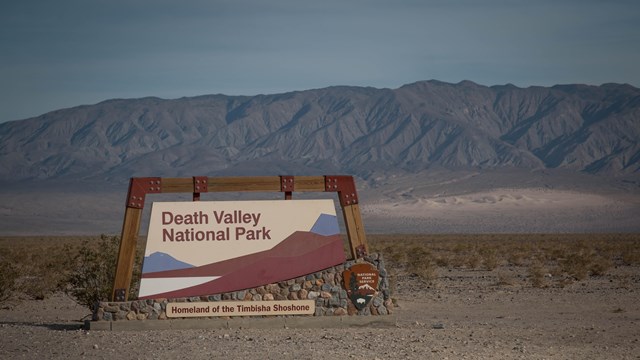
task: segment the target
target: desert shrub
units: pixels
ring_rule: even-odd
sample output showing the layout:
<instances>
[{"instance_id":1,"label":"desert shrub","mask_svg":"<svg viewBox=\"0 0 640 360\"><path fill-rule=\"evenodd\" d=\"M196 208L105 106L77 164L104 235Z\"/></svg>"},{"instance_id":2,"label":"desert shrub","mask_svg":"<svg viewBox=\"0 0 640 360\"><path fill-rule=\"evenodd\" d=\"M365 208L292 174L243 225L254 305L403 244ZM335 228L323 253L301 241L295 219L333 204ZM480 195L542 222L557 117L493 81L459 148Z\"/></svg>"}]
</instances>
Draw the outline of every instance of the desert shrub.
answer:
<instances>
[{"instance_id":1,"label":"desert shrub","mask_svg":"<svg viewBox=\"0 0 640 360\"><path fill-rule=\"evenodd\" d=\"M451 255L451 257L449 263L452 267L456 268L460 268L464 266L467 262L467 256L464 254L459 254L458 253Z\"/></svg>"},{"instance_id":2,"label":"desert shrub","mask_svg":"<svg viewBox=\"0 0 640 360\"><path fill-rule=\"evenodd\" d=\"M18 272L14 265L5 259L4 257L0 256L0 302L5 300L10 297L12 293L16 290L16 279L18 276Z\"/></svg>"},{"instance_id":3,"label":"desert shrub","mask_svg":"<svg viewBox=\"0 0 640 360\"><path fill-rule=\"evenodd\" d=\"M519 251L513 251L507 254L507 260L508 264L515 266L522 266L525 262L524 260L526 259L527 255L526 253Z\"/></svg>"},{"instance_id":4,"label":"desert shrub","mask_svg":"<svg viewBox=\"0 0 640 360\"><path fill-rule=\"evenodd\" d=\"M21 277L20 286L20 290L25 294L32 298L40 300L46 298L55 292L63 289L69 268L68 263L69 254L73 252L70 246L54 246L47 246L45 251L40 251L31 253L28 262L22 265L21 272L25 275Z\"/></svg>"},{"instance_id":5,"label":"desert shrub","mask_svg":"<svg viewBox=\"0 0 640 360\"><path fill-rule=\"evenodd\" d=\"M475 269L479 268L482 262L482 258L480 254L478 252L474 251L470 253L469 253L467 257L466 258L465 265L470 269Z\"/></svg>"},{"instance_id":6,"label":"desert shrub","mask_svg":"<svg viewBox=\"0 0 640 360\"><path fill-rule=\"evenodd\" d=\"M536 258L530 265L528 269L529 277L531 281L532 286L538 288L546 287L545 276L547 272L543 265L541 261Z\"/></svg>"},{"instance_id":7,"label":"desert shrub","mask_svg":"<svg viewBox=\"0 0 640 360\"><path fill-rule=\"evenodd\" d=\"M387 238L373 235L369 239L369 248L370 252L375 253L380 253L384 255L385 259L393 263L398 264L406 262L406 243L403 241L394 241ZM351 252L347 249L347 253Z\"/></svg>"},{"instance_id":8,"label":"desert shrub","mask_svg":"<svg viewBox=\"0 0 640 360\"><path fill-rule=\"evenodd\" d=\"M441 255L439 256L437 256L435 260L437 266L440 267L447 267L450 265L451 259L450 260L447 256Z\"/></svg>"},{"instance_id":9,"label":"desert shrub","mask_svg":"<svg viewBox=\"0 0 640 360\"><path fill-rule=\"evenodd\" d=\"M425 247L415 246L411 248L407 254L407 271L413 273L426 280L432 280L436 278L437 274L437 270L432 254L423 248Z\"/></svg>"},{"instance_id":10,"label":"desert shrub","mask_svg":"<svg viewBox=\"0 0 640 360\"><path fill-rule=\"evenodd\" d=\"M578 280L583 280L588 277L590 268L591 260L591 255L587 250L581 249L577 252L568 254L561 261L562 270L568 274L574 277Z\"/></svg>"},{"instance_id":11,"label":"desert shrub","mask_svg":"<svg viewBox=\"0 0 640 360\"><path fill-rule=\"evenodd\" d=\"M68 276L66 291L80 304L93 308L97 302L109 300L112 294L112 288L116 270L116 264L118 255L120 239L116 236L110 236L102 235L97 246L93 246L88 242L85 241L74 256L70 260L72 270ZM140 276L140 249L136 257L133 276L132 285L129 293L132 298L138 291Z\"/></svg>"},{"instance_id":12,"label":"desert shrub","mask_svg":"<svg viewBox=\"0 0 640 360\"><path fill-rule=\"evenodd\" d=\"M3 248L0 258L5 278L1 287L6 288L34 299L44 299L56 291L60 290L65 278L66 272L66 257L67 247L54 243L49 242L35 246L21 244L17 246Z\"/></svg>"},{"instance_id":13,"label":"desert shrub","mask_svg":"<svg viewBox=\"0 0 640 360\"><path fill-rule=\"evenodd\" d=\"M612 257L608 256L595 256L592 260L589 269L592 275L600 276L605 274L607 270L609 270L613 265Z\"/></svg>"},{"instance_id":14,"label":"desert shrub","mask_svg":"<svg viewBox=\"0 0 640 360\"><path fill-rule=\"evenodd\" d=\"M623 264L629 266L636 265L640 265L640 244L637 243L633 244L629 244L625 246L622 252L621 256Z\"/></svg>"},{"instance_id":15,"label":"desert shrub","mask_svg":"<svg viewBox=\"0 0 640 360\"><path fill-rule=\"evenodd\" d=\"M387 259L391 260L392 262L399 263L405 263L407 259L407 254L406 249L402 248L398 246L388 246L383 252L383 253Z\"/></svg>"},{"instance_id":16,"label":"desert shrub","mask_svg":"<svg viewBox=\"0 0 640 360\"><path fill-rule=\"evenodd\" d=\"M93 308L98 301L107 301L111 295L117 257L118 245L117 237L112 237L102 236L98 248L90 246L89 242L85 241L82 245L78 252L70 261L72 266L72 270L68 278L68 285L67 292L80 304Z\"/></svg>"},{"instance_id":17,"label":"desert shrub","mask_svg":"<svg viewBox=\"0 0 640 360\"><path fill-rule=\"evenodd\" d=\"M497 251L493 248L484 248L479 251L481 252L480 253L482 258L482 262L487 270L491 271L497 268L499 264L499 260L497 255Z\"/></svg>"}]
</instances>

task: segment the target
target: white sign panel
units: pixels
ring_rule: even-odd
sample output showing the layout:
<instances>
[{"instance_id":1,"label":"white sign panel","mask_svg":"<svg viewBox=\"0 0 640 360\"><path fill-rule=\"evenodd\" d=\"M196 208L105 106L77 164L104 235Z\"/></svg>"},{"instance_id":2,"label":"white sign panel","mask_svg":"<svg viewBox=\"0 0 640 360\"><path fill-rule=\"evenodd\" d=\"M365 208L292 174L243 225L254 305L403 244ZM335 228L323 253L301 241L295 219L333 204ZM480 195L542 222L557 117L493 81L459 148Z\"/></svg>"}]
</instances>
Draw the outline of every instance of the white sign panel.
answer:
<instances>
[{"instance_id":1,"label":"white sign panel","mask_svg":"<svg viewBox=\"0 0 640 360\"><path fill-rule=\"evenodd\" d=\"M345 258L333 200L276 200L272 201L172 202L153 202L139 297L140 298L177 297L206 295L243 289L298 277L344 262Z\"/></svg>"}]
</instances>

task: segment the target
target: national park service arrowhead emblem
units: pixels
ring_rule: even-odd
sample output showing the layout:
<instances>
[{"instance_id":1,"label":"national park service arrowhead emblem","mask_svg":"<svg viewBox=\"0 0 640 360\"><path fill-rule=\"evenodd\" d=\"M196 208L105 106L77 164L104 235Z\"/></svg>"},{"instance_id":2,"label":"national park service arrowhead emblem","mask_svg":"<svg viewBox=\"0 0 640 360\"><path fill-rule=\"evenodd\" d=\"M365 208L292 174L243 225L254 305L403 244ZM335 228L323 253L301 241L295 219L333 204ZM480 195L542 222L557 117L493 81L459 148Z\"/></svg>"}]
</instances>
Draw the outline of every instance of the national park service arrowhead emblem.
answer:
<instances>
[{"instance_id":1,"label":"national park service arrowhead emblem","mask_svg":"<svg viewBox=\"0 0 640 360\"><path fill-rule=\"evenodd\" d=\"M366 307L376 293L378 288L379 274L376 268L369 264L356 264L343 272L343 276L344 286L348 295L356 309L360 310Z\"/></svg>"}]
</instances>

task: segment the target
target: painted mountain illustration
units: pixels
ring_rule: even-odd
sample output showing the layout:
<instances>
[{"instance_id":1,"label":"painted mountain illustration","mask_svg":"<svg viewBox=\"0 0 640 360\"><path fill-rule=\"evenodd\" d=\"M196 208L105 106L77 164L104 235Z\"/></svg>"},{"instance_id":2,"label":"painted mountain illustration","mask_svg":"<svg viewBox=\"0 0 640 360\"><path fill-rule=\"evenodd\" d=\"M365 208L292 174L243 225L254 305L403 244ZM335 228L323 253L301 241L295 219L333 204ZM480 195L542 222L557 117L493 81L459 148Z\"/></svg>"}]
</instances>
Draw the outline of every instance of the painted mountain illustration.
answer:
<instances>
[{"instance_id":1,"label":"painted mountain illustration","mask_svg":"<svg viewBox=\"0 0 640 360\"><path fill-rule=\"evenodd\" d=\"M338 224L336 220L336 216L327 214L321 214L316 222L310 231L313 233L326 236L338 234L339 230Z\"/></svg>"},{"instance_id":2,"label":"painted mountain illustration","mask_svg":"<svg viewBox=\"0 0 640 360\"><path fill-rule=\"evenodd\" d=\"M148 273L169 270L173 270L189 268L193 267L193 265L178 260L174 258L170 255L162 252L155 252L144 258L142 273Z\"/></svg>"},{"instance_id":3,"label":"painted mountain illustration","mask_svg":"<svg viewBox=\"0 0 640 360\"><path fill-rule=\"evenodd\" d=\"M139 299L158 298L174 298L207 295L240 290L298 277L324 269L345 262L345 257L342 239L338 231L336 215L321 214L310 231L296 231L272 248L268 250L196 267L150 272L143 272ZM330 223L335 221L335 226Z\"/></svg>"},{"instance_id":4,"label":"painted mountain illustration","mask_svg":"<svg viewBox=\"0 0 640 360\"><path fill-rule=\"evenodd\" d=\"M370 290L375 291L375 288L374 288L368 284L365 284L358 287L359 290Z\"/></svg>"}]
</instances>

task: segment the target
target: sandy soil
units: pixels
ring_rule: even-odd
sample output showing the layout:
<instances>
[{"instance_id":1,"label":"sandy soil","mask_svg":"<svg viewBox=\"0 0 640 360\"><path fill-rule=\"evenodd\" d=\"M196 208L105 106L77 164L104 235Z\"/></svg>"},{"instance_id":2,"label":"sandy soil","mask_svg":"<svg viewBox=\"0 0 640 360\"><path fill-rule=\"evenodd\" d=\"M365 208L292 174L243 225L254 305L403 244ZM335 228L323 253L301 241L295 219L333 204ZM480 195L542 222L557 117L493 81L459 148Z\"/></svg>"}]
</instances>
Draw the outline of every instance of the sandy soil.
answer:
<instances>
[{"instance_id":1,"label":"sandy soil","mask_svg":"<svg viewBox=\"0 0 640 360\"><path fill-rule=\"evenodd\" d=\"M638 232L637 214L640 213L640 196L636 194L600 194L571 191L550 190L539 188L525 188L521 189L505 188L488 191L459 194L424 194L417 190L409 189L385 194L394 200L383 199L373 200L364 204L361 209L368 231L388 233L390 228L394 231L416 233L524 233Z\"/></svg>"},{"instance_id":2,"label":"sandy soil","mask_svg":"<svg viewBox=\"0 0 640 360\"><path fill-rule=\"evenodd\" d=\"M474 270L441 270L434 283L427 283L409 274L396 273L395 288L397 326L393 328L192 330L171 331L167 330L120 332L82 330L80 320L89 313L65 295L57 294L45 300L13 300L3 303L0 312L0 359L67 358L128 359L177 358L200 359L210 358L323 359L331 358L378 359L640 359L640 269L636 267L618 267L599 277L593 277L561 287L534 288L527 282L526 269L504 267L490 272Z\"/></svg>"}]
</instances>

